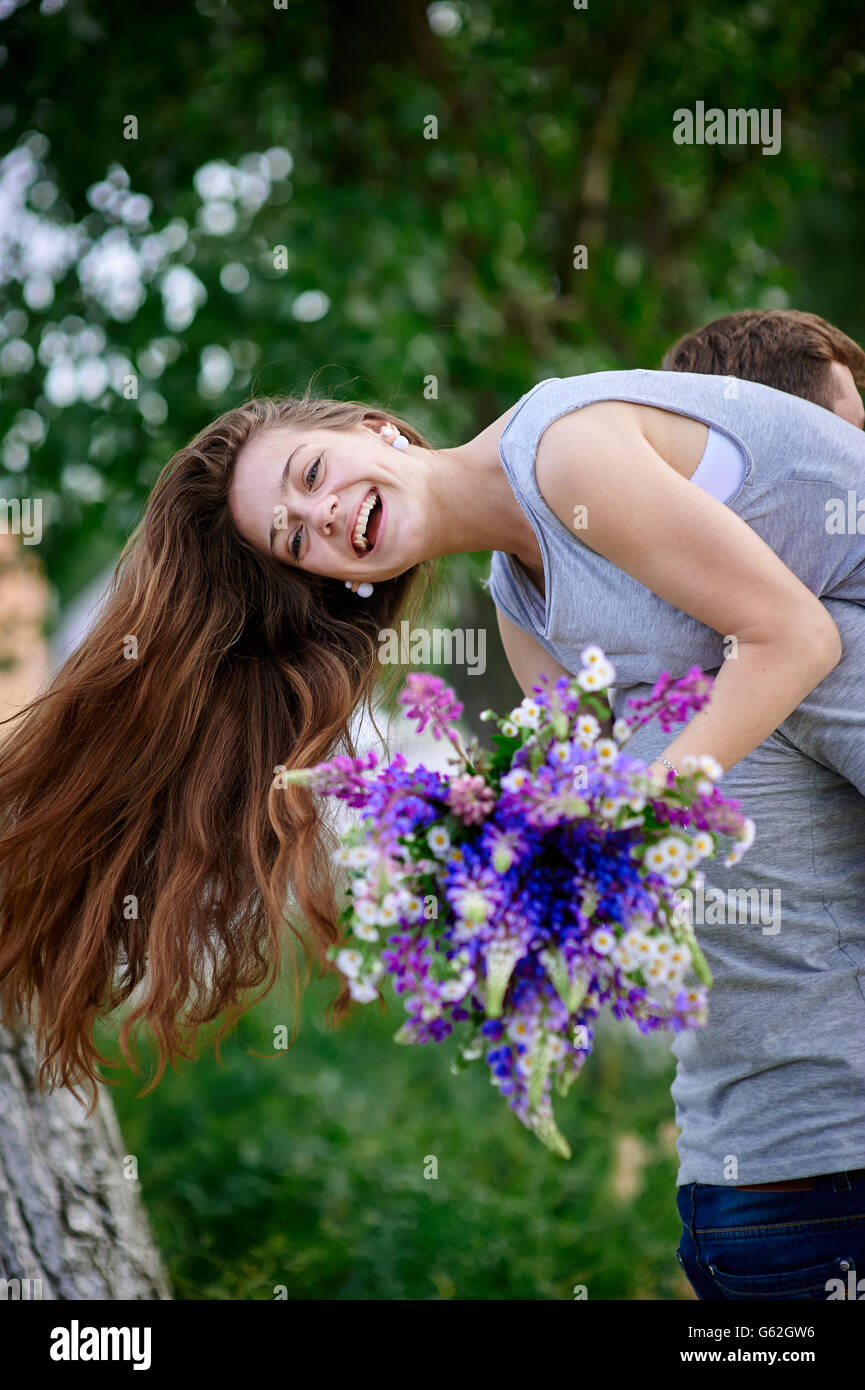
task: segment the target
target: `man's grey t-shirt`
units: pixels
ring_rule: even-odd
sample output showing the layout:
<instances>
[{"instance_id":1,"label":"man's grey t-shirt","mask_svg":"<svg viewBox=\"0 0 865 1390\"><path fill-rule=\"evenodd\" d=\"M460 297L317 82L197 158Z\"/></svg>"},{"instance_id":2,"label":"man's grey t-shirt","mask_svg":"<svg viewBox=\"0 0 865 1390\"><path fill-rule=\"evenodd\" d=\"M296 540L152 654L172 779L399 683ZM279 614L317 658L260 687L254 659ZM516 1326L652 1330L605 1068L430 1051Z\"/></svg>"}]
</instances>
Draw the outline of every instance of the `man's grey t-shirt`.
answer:
<instances>
[{"instance_id":1,"label":"man's grey t-shirt","mask_svg":"<svg viewBox=\"0 0 865 1390\"><path fill-rule=\"evenodd\" d=\"M720 1184L772 1182L865 1165L865 537L854 527L839 535L825 529L830 502L865 490L865 438L821 407L742 381L727 395L729 379L673 373L606 373L542 382L520 402L503 436L502 463L542 545L547 583L546 603L508 555L494 553L489 590L497 606L570 669L577 669L581 647L595 641L607 650L618 671L615 713L622 714L628 695L645 695L663 668L680 677L692 663L716 672L725 656L722 637L664 602L570 535L546 507L533 475L537 442L546 425L568 411L600 399L640 400L699 418L734 437L749 458L746 483L728 502L826 604L838 626L844 650L842 661L770 737L722 777L721 786L756 821L757 838L738 864L725 869L722 859L705 861L704 894L694 902L694 926L714 977L707 1027L679 1034L671 1046L678 1063L673 1092L680 1131L678 1181ZM635 733L627 750L649 762L672 740L653 722Z\"/></svg>"},{"instance_id":2,"label":"man's grey t-shirt","mask_svg":"<svg viewBox=\"0 0 865 1390\"><path fill-rule=\"evenodd\" d=\"M859 638L846 648L851 653L777 731L720 779L724 795L738 799L757 827L756 839L738 863L726 869L720 860L704 860L704 892L693 900L692 921L713 976L706 1027L676 1035L671 1047L678 1064L672 1091L680 1131L677 1182L728 1184L770 1182L865 1166L865 801L848 776L865 777L865 731L862 726L865 685L865 607L828 601L846 645L854 628ZM670 741L654 723L641 727L627 745L627 751L650 762ZM819 717L826 701L857 712L848 732L841 736ZM617 695L616 714L623 713L626 697Z\"/></svg>"}]
</instances>

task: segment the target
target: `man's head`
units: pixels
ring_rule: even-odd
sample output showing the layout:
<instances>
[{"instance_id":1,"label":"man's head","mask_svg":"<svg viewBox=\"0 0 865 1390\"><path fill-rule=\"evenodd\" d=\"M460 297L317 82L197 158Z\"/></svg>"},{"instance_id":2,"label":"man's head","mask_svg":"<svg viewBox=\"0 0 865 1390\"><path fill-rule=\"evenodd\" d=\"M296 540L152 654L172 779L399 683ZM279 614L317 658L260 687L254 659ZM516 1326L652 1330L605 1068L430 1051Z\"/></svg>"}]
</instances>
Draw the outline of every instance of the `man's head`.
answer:
<instances>
[{"instance_id":1,"label":"man's head","mask_svg":"<svg viewBox=\"0 0 865 1390\"><path fill-rule=\"evenodd\" d=\"M851 338L815 314L793 310L749 310L728 314L682 337L664 356L662 369L733 376L756 381L804 398L833 411L860 429L865 425L865 411L859 392L865 388L865 353Z\"/></svg>"}]
</instances>

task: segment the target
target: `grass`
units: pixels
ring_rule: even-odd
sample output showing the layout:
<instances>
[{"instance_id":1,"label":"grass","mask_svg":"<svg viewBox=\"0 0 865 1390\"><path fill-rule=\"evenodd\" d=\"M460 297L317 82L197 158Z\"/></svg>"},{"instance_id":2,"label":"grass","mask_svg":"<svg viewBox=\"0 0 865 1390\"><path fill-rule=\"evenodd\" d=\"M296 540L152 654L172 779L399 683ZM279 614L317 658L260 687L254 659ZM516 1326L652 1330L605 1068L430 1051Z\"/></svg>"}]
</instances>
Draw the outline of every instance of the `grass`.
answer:
<instances>
[{"instance_id":1,"label":"grass","mask_svg":"<svg viewBox=\"0 0 865 1390\"><path fill-rule=\"evenodd\" d=\"M452 1076L453 1041L437 1047L398 1047L390 1040L402 1017L398 1000L383 1017L374 1006L358 1007L351 1023L335 1031L326 1027L322 1013L334 985L315 981L306 994L298 1040L272 1061L251 1054L273 1051L273 1029L289 1020L289 1007L277 991L246 1014L216 1061L212 1051L170 1073L150 1096L137 1098L143 1082L126 1071L113 1092L127 1152L137 1154L143 1195L177 1298L243 1300L572 1299L574 1285L585 1285L589 1299L680 1299L693 1297L674 1256L680 1228L676 1212L673 1104L668 1091L675 1069L666 1038L645 1039L613 1020L599 1030L595 1051L566 1099L556 1099L558 1120L575 1153L570 1163L556 1158L520 1125L490 1084L484 1062Z\"/></svg>"}]
</instances>

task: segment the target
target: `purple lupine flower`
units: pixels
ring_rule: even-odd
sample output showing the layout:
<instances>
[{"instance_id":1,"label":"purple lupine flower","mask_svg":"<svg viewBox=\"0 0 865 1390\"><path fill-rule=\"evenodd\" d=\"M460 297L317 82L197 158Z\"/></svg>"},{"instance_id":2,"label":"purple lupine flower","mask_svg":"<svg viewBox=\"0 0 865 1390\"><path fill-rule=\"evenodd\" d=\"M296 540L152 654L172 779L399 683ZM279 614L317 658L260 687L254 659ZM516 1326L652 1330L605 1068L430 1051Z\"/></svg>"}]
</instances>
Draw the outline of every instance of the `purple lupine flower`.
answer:
<instances>
[{"instance_id":1,"label":"purple lupine flower","mask_svg":"<svg viewBox=\"0 0 865 1390\"><path fill-rule=\"evenodd\" d=\"M276 784L282 786L294 783L306 786L318 794L335 796L355 806L365 805L370 793L370 784L363 774L375 768L378 762L378 754L370 749L365 755L355 758L343 755L304 769L287 769L283 767L276 769Z\"/></svg>"},{"instance_id":2,"label":"purple lupine flower","mask_svg":"<svg viewBox=\"0 0 865 1390\"><path fill-rule=\"evenodd\" d=\"M635 728L657 717L664 733L671 732L673 724L683 722L704 707L710 701L714 678L693 665L684 678L674 681L670 673L665 671L658 679L649 696L642 698L633 696L628 698L627 704L633 712L625 715L625 721L631 728Z\"/></svg>"},{"instance_id":3,"label":"purple lupine flower","mask_svg":"<svg viewBox=\"0 0 865 1390\"><path fill-rule=\"evenodd\" d=\"M450 687L446 687L440 678L426 673L413 672L408 675L404 689L399 696L399 702L406 706L406 717L417 722L417 732L422 734L429 722L434 738L451 737L452 726L463 712L463 707Z\"/></svg>"}]
</instances>

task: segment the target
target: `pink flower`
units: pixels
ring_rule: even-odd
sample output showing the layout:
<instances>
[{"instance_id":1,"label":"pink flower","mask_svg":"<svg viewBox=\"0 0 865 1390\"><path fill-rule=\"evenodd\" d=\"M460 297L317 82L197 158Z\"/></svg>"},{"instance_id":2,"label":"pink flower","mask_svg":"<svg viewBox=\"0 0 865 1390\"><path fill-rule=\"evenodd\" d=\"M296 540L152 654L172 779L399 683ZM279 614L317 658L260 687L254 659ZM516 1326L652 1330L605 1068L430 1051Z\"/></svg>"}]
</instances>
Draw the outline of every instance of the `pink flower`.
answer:
<instances>
[{"instance_id":1,"label":"pink flower","mask_svg":"<svg viewBox=\"0 0 865 1390\"><path fill-rule=\"evenodd\" d=\"M455 815L466 824L477 824L493 811L496 800L494 791L486 783L482 776L465 774L454 779L450 784L447 801Z\"/></svg>"},{"instance_id":2,"label":"pink flower","mask_svg":"<svg viewBox=\"0 0 865 1390\"><path fill-rule=\"evenodd\" d=\"M464 707L456 698L452 689L445 686L441 678L425 673L412 672L408 675L404 689L399 696L399 702L406 706L406 717L417 721L417 732L422 733L429 722L434 737L438 739L444 736L452 739L451 725L461 716Z\"/></svg>"}]
</instances>

